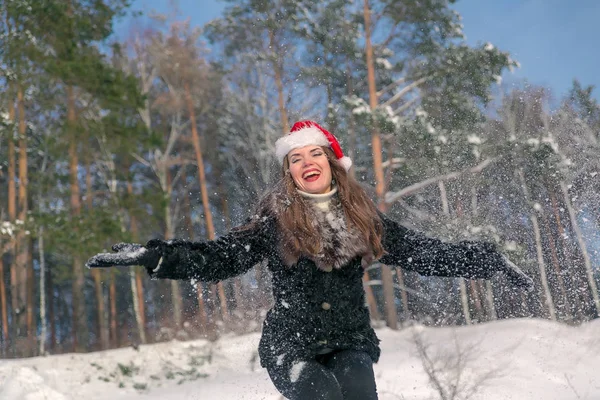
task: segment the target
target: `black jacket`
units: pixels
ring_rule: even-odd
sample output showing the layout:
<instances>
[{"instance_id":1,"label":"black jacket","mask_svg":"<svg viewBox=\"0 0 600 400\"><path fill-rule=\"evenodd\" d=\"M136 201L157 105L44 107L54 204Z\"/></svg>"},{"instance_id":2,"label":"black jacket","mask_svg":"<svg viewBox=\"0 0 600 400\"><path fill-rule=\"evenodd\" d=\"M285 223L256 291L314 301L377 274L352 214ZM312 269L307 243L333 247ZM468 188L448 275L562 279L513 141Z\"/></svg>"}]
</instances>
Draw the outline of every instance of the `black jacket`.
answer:
<instances>
[{"instance_id":1,"label":"black jacket","mask_svg":"<svg viewBox=\"0 0 600 400\"><path fill-rule=\"evenodd\" d=\"M297 360L310 360L326 349L352 349L366 351L376 363L380 354L379 341L370 324L369 312L366 306L362 278L364 272L359 255L340 268L327 271L316 267L315 263L307 258L301 257L295 266L289 267L284 264L278 250L278 228L274 217L264 217L253 229L233 232L209 242L170 241L161 246L162 261L157 270L149 272L153 278L160 278L214 282L243 274L266 258L271 272L274 303L264 322L259 351L262 367L278 366ZM488 279L494 275L502 263L501 255L485 244L469 242L452 244L428 237L408 229L382 215L383 227L383 246L386 253L379 261L385 264L394 265L426 275Z\"/></svg>"}]
</instances>

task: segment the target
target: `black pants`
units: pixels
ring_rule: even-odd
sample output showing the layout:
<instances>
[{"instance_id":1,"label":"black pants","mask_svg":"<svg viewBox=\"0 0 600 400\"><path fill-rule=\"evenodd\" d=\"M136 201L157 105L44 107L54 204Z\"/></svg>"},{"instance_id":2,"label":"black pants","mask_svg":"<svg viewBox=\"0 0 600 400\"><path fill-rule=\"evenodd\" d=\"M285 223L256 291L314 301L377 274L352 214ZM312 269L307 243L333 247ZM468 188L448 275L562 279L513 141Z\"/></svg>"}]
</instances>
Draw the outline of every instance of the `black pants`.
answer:
<instances>
[{"instance_id":1,"label":"black pants","mask_svg":"<svg viewBox=\"0 0 600 400\"><path fill-rule=\"evenodd\" d=\"M368 354L359 351L346 350L318 356L314 361L290 363L267 369L272 381L279 392L291 400L377 400L377 394L372 361Z\"/></svg>"}]
</instances>

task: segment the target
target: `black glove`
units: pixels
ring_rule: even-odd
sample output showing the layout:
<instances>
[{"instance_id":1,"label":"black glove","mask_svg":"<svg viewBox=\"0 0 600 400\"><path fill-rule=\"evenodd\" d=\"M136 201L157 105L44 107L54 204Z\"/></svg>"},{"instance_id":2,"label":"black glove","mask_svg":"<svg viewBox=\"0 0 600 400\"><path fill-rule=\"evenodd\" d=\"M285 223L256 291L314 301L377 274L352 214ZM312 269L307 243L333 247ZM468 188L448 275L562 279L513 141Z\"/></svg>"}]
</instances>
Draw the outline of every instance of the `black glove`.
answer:
<instances>
[{"instance_id":1,"label":"black glove","mask_svg":"<svg viewBox=\"0 0 600 400\"><path fill-rule=\"evenodd\" d=\"M163 241L159 240L152 240L145 246L133 243L119 243L112 246L113 253L100 253L90 258L86 263L87 268L103 268L115 266L130 266L139 265L143 266L150 271L154 270L157 266L162 256L161 248Z\"/></svg>"}]
</instances>

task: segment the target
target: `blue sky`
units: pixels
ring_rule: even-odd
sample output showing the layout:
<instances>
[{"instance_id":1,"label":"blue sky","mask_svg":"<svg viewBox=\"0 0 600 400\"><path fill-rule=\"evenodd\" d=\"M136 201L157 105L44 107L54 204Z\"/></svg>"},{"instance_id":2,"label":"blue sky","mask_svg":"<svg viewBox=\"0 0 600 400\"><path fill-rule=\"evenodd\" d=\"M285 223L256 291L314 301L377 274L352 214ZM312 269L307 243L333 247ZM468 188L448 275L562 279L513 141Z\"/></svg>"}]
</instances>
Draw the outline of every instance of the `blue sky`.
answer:
<instances>
[{"instance_id":1,"label":"blue sky","mask_svg":"<svg viewBox=\"0 0 600 400\"><path fill-rule=\"evenodd\" d=\"M550 87L557 97L564 95L569 89L574 78L578 78L583 85L596 85L595 97L600 99L600 0L459 0L453 7L463 16L464 32L470 45L488 41L503 50L510 52L514 59L520 62L522 67L503 77L507 84L525 79L531 83ZM201 25L214 18L218 18L227 3L215 0L177 0L181 16L189 17L193 25ZM133 8L137 10L167 12L170 8L171 0L133 0ZM124 35L130 21L124 20L117 25L118 35Z\"/></svg>"}]
</instances>

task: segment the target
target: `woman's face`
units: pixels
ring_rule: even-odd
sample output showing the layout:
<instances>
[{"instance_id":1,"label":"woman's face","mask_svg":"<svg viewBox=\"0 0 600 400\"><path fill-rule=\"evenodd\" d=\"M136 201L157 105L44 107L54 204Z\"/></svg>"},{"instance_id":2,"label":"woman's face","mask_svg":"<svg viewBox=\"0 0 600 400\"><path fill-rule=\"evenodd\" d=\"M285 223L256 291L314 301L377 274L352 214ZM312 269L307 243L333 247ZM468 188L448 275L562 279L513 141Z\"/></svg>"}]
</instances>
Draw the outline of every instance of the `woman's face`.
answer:
<instances>
[{"instance_id":1,"label":"woman's face","mask_svg":"<svg viewBox=\"0 0 600 400\"><path fill-rule=\"evenodd\" d=\"M332 175L328 159L322 147L313 145L303 147L294 149L288 153L289 169L293 180L299 190L313 194L322 194L331 191Z\"/></svg>"}]
</instances>

